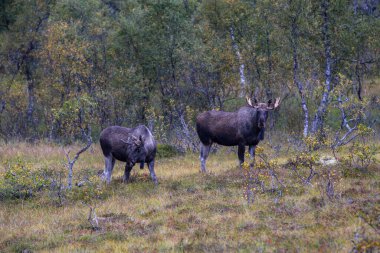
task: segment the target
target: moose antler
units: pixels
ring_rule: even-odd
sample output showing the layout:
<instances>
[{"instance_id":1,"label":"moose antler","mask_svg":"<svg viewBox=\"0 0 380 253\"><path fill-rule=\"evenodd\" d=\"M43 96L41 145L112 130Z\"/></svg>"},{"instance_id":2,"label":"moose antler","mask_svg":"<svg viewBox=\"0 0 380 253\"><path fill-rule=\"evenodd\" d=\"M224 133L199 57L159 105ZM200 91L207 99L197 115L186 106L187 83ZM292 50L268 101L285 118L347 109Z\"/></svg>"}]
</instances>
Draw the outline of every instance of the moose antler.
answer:
<instances>
[{"instance_id":1,"label":"moose antler","mask_svg":"<svg viewBox=\"0 0 380 253\"><path fill-rule=\"evenodd\" d=\"M127 144L131 144L129 142L124 140L125 139L120 139L121 141Z\"/></svg>"},{"instance_id":2,"label":"moose antler","mask_svg":"<svg viewBox=\"0 0 380 253\"><path fill-rule=\"evenodd\" d=\"M252 107L256 108L260 107L258 105L257 99L255 97L253 103L252 103L251 99L247 96L246 96L246 100L248 104Z\"/></svg>"},{"instance_id":3,"label":"moose antler","mask_svg":"<svg viewBox=\"0 0 380 253\"><path fill-rule=\"evenodd\" d=\"M247 96L246 95L246 100L248 104L248 105L253 106L252 103L251 99Z\"/></svg>"},{"instance_id":4,"label":"moose antler","mask_svg":"<svg viewBox=\"0 0 380 253\"><path fill-rule=\"evenodd\" d=\"M278 107L280 103L280 97L278 97L277 99L276 97L275 103L273 107L268 107L268 110L272 110Z\"/></svg>"},{"instance_id":5,"label":"moose antler","mask_svg":"<svg viewBox=\"0 0 380 253\"><path fill-rule=\"evenodd\" d=\"M140 138L136 137L133 135L127 138L129 139L126 141L123 139L119 139L123 142L127 144L131 144L133 143L137 145L141 145L142 142L141 135Z\"/></svg>"},{"instance_id":6,"label":"moose antler","mask_svg":"<svg viewBox=\"0 0 380 253\"><path fill-rule=\"evenodd\" d=\"M278 97L277 99L276 97L274 108L277 108L279 106L280 102L280 97Z\"/></svg>"}]
</instances>

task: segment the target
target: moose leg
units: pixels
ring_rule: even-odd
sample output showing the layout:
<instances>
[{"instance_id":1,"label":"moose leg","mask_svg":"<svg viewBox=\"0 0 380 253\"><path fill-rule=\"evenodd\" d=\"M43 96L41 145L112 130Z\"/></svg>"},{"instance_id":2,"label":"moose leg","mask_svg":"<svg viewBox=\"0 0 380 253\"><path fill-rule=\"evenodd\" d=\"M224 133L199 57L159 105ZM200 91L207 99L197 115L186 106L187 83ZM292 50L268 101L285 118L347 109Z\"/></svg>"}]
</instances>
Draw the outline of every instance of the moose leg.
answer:
<instances>
[{"instance_id":1,"label":"moose leg","mask_svg":"<svg viewBox=\"0 0 380 253\"><path fill-rule=\"evenodd\" d=\"M238 148L238 152L239 164L241 170L242 167L243 162L244 164L244 160L245 146L244 145L239 145Z\"/></svg>"},{"instance_id":2,"label":"moose leg","mask_svg":"<svg viewBox=\"0 0 380 253\"><path fill-rule=\"evenodd\" d=\"M250 145L249 148L250 160L251 158L250 164L251 169L253 166L254 161L255 157L255 150L256 146L254 145Z\"/></svg>"},{"instance_id":3,"label":"moose leg","mask_svg":"<svg viewBox=\"0 0 380 253\"><path fill-rule=\"evenodd\" d=\"M141 162L140 165L140 169L144 169L144 162Z\"/></svg>"},{"instance_id":4,"label":"moose leg","mask_svg":"<svg viewBox=\"0 0 380 253\"><path fill-rule=\"evenodd\" d=\"M156 186L158 183L158 182L154 169L154 160L153 160L149 162L148 165L150 173L152 179Z\"/></svg>"},{"instance_id":5,"label":"moose leg","mask_svg":"<svg viewBox=\"0 0 380 253\"><path fill-rule=\"evenodd\" d=\"M130 174L131 171L133 167L132 167L127 163L125 167L125 172L123 177L123 181L126 182L129 180Z\"/></svg>"},{"instance_id":6,"label":"moose leg","mask_svg":"<svg viewBox=\"0 0 380 253\"><path fill-rule=\"evenodd\" d=\"M108 155L110 156L105 157L105 168L104 173L107 184L109 184L111 180L112 171L115 164L115 158L112 157L112 155Z\"/></svg>"},{"instance_id":7,"label":"moose leg","mask_svg":"<svg viewBox=\"0 0 380 253\"><path fill-rule=\"evenodd\" d=\"M249 153L252 160L254 159L255 155L255 150L256 146L254 145L250 145L249 148Z\"/></svg>"},{"instance_id":8,"label":"moose leg","mask_svg":"<svg viewBox=\"0 0 380 253\"><path fill-rule=\"evenodd\" d=\"M201 162L201 172L206 172L206 168L205 163L206 165L206 160L208 156L211 146L211 144L207 145L206 145L202 143L201 144L200 160Z\"/></svg>"}]
</instances>

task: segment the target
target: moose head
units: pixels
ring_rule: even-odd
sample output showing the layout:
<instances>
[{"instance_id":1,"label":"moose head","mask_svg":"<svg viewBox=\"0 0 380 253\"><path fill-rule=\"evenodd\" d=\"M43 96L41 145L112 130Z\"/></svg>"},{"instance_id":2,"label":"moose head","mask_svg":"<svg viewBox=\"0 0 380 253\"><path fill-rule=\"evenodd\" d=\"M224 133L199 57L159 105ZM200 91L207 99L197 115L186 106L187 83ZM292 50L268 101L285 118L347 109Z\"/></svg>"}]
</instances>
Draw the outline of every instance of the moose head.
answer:
<instances>
[{"instance_id":1,"label":"moose head","mask_svg":"<svg viewBox=\"0 0 380 253\"><path fill-rule=\"evenodd\" d=\"M276 98L274 104L271 98L267 103L258 103L258 102L255 97L253 103L249 97L246 97L246 98L248 105L255 109L256 109L256 115L257 127L261 129L261 128L265 128L265 123L267 119L268 115L268 111L273 110L279 106L280 102L280 98Z\"/></svg>"},{"instance_id":2,"label":"moose head","mask_svg":"<svg viewBox=\"0 0 380 253\"><path fill-rule=\"evenodd\" d=\"M120 139L123 143L127 144L125 147L126 156L128 157L130 162L130 166L132 166L137 162L135 161L139 159L143 156L145 156L144 141L144 137L140 135L141 136L137 137L133 135L130 135L127 140L121 139Z\"/></svg>"}]
</instances>

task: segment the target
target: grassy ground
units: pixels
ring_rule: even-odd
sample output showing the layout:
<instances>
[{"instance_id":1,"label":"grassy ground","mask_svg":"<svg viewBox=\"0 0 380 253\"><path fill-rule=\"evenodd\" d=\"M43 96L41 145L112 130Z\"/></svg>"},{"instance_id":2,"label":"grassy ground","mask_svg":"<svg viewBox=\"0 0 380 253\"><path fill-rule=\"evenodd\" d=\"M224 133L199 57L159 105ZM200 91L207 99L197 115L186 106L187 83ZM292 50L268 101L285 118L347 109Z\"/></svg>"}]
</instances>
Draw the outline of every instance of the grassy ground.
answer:
<instances>
[{"instance_id":1,"label":"grassy ground","mask_svg":"<svg viewBox=\"0 0 380 253\"><path fill-rule=\"evenodd\" d=\"M355 246L353 242L367 239L373 243L379 239L380 187L380 170L376 164L366 172L343 174L340 165L333 168L338 179L335 185L336 198L329 200L318 185L319 178L315 177L313 186L305 186L297 182L292 174L284 167L279 170L280 176L287 185L287 189L281 198L270 192L256 192L254 205L247 205L244 196L244 180L238 168L236 155L223 150L216 154L212 154L207 163L210 174L200 174L197 154L157 160L156 171L160 183L157 188L150 180L147 169L141 170L136 166L133 171L131 182L127 184L122 183L123 163L116 163L111 185L106 187L103 199L96 201L96 212L99 219L99 230L92 230L87 218L90 209L79 201L67 200L59 207L50 199L46 189L28 200L3 200L0 204L0 252L20 252L25 249L44 252L235 252L348 252ZM28 163L32 169L37 170L43 167L52 170L62 169L66 161L63 150L57 146L44 144L32 145L20 143L0 146L0 159L3 163L0 169L4 171L6 166L19 158ZM103 168L103 160L99 147L95 146L91 151L83 154L74 167L76 174L85 171L97 171ZM376 218L371 228L363 218L363 215Z\"/></svg>"}]
</instances>

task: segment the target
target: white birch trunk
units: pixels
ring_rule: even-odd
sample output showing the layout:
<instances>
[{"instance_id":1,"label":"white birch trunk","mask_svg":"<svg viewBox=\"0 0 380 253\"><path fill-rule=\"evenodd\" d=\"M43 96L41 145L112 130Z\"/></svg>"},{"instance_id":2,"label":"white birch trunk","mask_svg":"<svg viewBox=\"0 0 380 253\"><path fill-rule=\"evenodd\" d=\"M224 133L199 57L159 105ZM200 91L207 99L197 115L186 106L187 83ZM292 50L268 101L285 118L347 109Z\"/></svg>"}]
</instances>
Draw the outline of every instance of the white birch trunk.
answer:
<instances>
[{"instance_id":1,"label":"white birch trunk","mask_svg":"<svg viewBox=\"0 0 380 253\"><path fill-rule=\"evenodd\" d=\"M230 27L230 33L232 44L232 46L236 54L239 64L240 85L241 90L239 96L244 98L246 86L246 79L244 71L245 70L245 66L243 62L242 57L235 39L234 31L233 27Z\"/></svg>"},{"instance_id":2,"label":"white birch trunk","mask_svg":"<svg viewBox=\"0 0 380 253\"><path fill-rule=\"evenodd\" d=\"M312 132L315 133L323 127L323 123L324 119L323 118L327 108L328 104L329 94L331 90L331 82L332 78L331 69L332 62L331 53L331 43L329 35L329 17L328 12L329 4L329 0L325 0L322 4L322 11L323 21L322 26L323 42L325 53L326 62L325 73L325 81L324 88L321 101L314 118L312 125Z\"/></svg>"}]
</instances>

